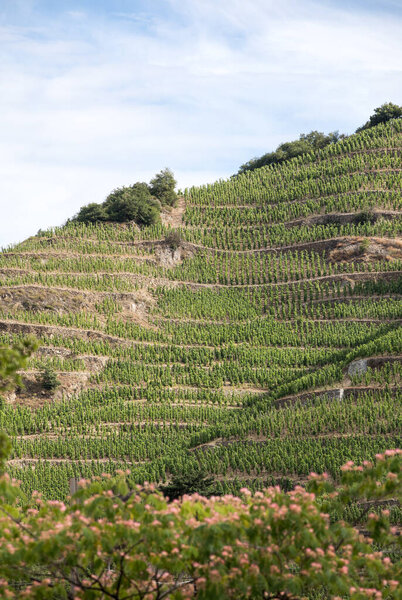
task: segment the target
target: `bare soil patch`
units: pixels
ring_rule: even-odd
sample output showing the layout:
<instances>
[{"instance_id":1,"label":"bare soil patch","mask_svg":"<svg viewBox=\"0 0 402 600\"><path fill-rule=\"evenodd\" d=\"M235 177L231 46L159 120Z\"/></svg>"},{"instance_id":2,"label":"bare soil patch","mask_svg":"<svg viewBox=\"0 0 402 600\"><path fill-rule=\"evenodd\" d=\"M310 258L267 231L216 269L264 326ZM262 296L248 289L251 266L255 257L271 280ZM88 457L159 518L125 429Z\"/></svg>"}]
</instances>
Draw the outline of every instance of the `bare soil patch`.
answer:
<instances>
[{"instance_id":1,"label":"bare soil patch","mask_svg":"<svg viewBox=\"0 0 402 600\"><path fill-rule=\"evenodd\" d=\"M93 303L88 295L72 290L66 290L49 288L27 287L0 289L0 310L6 311L19 311L23 310L37 312L53 312L59 314L77 312L90 309Z\"/></svg>"},{"instance_id":2,"label":"bare soil patch","mask_svg":"<svg viewBox=\"0 0 402 600\"><path fill-rule=\"evenodd\" d=\"M177 203L175 207L163 207L161 213L161 218L162 222L165 226L169 226L173 228L177 228L183 226L183 217L185 209L185 199L182 197L177 200Z\"/></svg>"},{"instance_id":3,"label":"bare soil patch","mask_svg":"<svg viewBox=\"0 0 402 600\"><path fill-rule=\"evenodd\" d=\"M19 388L15 391L6 395L6 401L11 404L34 408L58 401L63 398L68 398L74 396L84 389L92 373L90 372L58 372L57 376L60 382L60 386L53 391L48 391L44 390L42 384L36 380L38 371L30 371L22 374L23 387Z\"/></svg>"},{"instance_id":4,"label":"bare soil patch","mask_svg":"<svg viewBox=\"0 0 402 600\"><path fill-rule=\"evenodd\" d=\"M402 259L402 240L398 238L397 239L373 237L373 238L356 237L354 238L346 238L339 241L334 249L330 251L328 257L331 262L352 263L350 262L367 263L372 263L378 261L384 261L392 262Z\"/></svg>"}]
</instances>

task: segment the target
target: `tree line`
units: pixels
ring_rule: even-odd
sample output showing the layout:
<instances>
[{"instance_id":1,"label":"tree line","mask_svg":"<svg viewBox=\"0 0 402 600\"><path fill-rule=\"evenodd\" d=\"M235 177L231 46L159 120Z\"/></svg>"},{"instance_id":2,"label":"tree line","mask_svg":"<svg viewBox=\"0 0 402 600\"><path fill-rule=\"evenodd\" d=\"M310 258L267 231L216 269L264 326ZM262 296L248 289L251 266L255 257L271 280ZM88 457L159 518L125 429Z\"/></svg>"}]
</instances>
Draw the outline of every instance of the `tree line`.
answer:
<instances>
[{"instance_id":1,"label":"tree line","mask_svg":"<svg viewBox=\"0 0 402 600\"><path fill-rule=\"evenodd\" d=\"M252 171L266 165L278 164L295 157L312 151L321 149L348 137L346 134L340 134L336 131L327 134L314 130L307 134L300 134L299 138L300 139L280 144L275 151L266 153L262 156L253 158L240 166L237 175L248 171ZM374 113L365 124L357 129L356 133L393 119L398 119L402 117L402 107L390 102L382 105L374 109Z\"/></svg>"},{"instance_id":2,"label":"tree line","mask_svg":"<svg viewBox=\"0 0 402 600\"><path fill-rule=\"evenodd\" d=\"M160 222L160 213L162 206L174 206L178 197L175 191L176 182L173 173L170 169L166 168L156 174L149 184L142 182L137 182L129 186L125 186L114 189L107 197L103 203L91 203L82 207L72 221L84 223L111 222L134 222L140 226L148 226Z\"/></svg>"}]
</instances>

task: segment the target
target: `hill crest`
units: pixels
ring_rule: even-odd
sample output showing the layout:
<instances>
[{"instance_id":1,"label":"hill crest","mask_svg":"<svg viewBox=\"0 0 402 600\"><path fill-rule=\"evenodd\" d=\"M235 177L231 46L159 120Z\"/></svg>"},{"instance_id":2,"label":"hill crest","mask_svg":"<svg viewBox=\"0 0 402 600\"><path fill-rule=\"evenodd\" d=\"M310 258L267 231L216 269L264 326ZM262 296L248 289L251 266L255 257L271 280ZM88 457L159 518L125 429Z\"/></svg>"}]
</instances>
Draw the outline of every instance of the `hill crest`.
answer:
<instances>
[{"instance_id":1,"label":"hill crest","mask_svg":"<svg viewBox=\"0 0 402 600\"><path fill-rule=\"evenodd\" d=\"M0 414L0 423L13 437L14 453L10 468L28 491L39 489L52 498L66 496L69 476L99 474L130 466L134 481L165 481L176 473L200 468L214 476L223 491L236 492L245 480L254 489L274 480L300 481L311 471L327 471L336 478L339 466L351 458L357 462L400 443L400 382L402 346L401 225L401 178L402 122L394 121L362 132L310 154L209 185L187 189L175 209L162 211L163 223L140 229L132 225L68 223L33 237L0 255L0 340L4 344L32 331L40 340L40 349L24 376L27 388L9 397ZM56 371L62 384L52 393L42 389L37 373L47 365ZM173 228L179 235L174 248L167 237ZM348 368L355 360L365 361L355 373Z\"/></svg>"}]
</instances>

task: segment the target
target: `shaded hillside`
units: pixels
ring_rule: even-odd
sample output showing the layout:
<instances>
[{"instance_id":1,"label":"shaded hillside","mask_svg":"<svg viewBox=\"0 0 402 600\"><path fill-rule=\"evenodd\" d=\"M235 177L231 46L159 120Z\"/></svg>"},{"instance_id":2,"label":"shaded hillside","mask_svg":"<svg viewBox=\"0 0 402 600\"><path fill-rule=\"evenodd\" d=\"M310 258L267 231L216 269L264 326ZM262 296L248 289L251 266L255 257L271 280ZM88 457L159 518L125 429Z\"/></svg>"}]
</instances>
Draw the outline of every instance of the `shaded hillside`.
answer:
<instances>
[{"instance_id":1,"label":"shaded hillside","mask_svg":"<svg viewBox=\"0 0 402 600\"><path fill-rule=\"evenodd\" d=\"M130 468L134 481L164 481L199 466L215 477L222 492L237 491L245 480L251 489L277 480L287 487L305 478L310 471L328 471L334 478L345 460L364 461L378 452L401 445L401 403L402 307L401 176L402 124L400 120L371 128L321 150L278 165L249 172L230 180L187 190L177 207L163 215L163 224L142 229L128 224L85 225L74 223L42 233L0 255L0 331L3 344L32 332L40 339L40 348L24 375L27 387L10 396L0 413L0 425L14 437L10 469L27 490L40 489L53 498L67 495L69 478ZM37 374L45 365L56 369L61 385L53 392L43 391ZM174 225L182 239L173 245L164 239Z\"/></svg>"}]
</instances>

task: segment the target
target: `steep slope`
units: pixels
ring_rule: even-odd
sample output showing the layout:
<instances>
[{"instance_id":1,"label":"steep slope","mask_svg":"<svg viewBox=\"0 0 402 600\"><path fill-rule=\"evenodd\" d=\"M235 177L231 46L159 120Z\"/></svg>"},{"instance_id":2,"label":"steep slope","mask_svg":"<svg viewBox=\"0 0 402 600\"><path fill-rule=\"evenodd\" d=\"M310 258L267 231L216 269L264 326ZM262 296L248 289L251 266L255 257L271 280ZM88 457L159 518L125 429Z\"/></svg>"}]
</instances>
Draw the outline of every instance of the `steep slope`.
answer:
<instances>
[{"instance_id":1,"label":"steep slope","mask_svg":"<svg viewBox=\"0 0 402 600\"><path fill-rule=\"evenodd\" d=\"M402 346L401 121L394 121L357 134L323 150L274 167L265 167L230 180L188 190L176 209L164 216L165 224L140 230L134 226L106 224L91 226L72 224L41 233L0 255L0 341L6 343L33 332L42 345L25 375L26 388L9 397L0 414L0 426L13 436L13 455L9 468L27 490L41 489L47 496L61 498L68 493L68 478L131 469L133 481L160 481L199 466L215 476L222 490L236 492L245 480L251 489L277 481L288 487L312 471L328 471L334 478L344 461L370 459L376 452L401 445L400 383ZM57 369L62 385L53 393L46 393L37 382L37 371L47 364ZM179 229L183 242L174 250L164 241L171 226Z\"/></svg>"}]
</instances>

